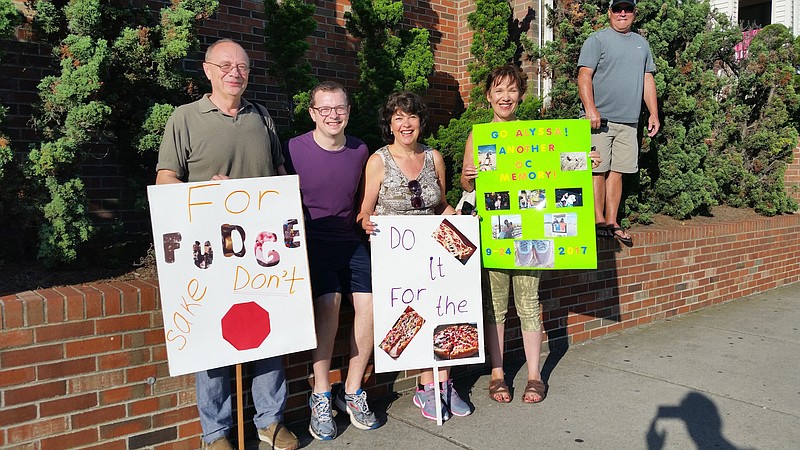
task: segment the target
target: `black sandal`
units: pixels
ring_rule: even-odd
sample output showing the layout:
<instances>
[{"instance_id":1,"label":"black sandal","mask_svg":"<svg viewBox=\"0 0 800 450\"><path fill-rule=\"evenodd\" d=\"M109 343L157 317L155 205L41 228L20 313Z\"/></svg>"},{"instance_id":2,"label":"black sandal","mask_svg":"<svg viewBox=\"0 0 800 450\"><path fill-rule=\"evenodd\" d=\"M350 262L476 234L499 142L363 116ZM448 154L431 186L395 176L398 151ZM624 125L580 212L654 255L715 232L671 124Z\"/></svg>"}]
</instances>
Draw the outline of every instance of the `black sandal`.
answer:
<instances>
[{"instance_id":1,"label":"black sandal","mask_svg":"<svg viewBox=\"0 0 800 450\"><path fill-rule=\"evenodd\" d=\"M617 232L619 231L626 232L622 227L618 227L611 225L607 229L611 236L615 238L628 247L633 247L633 242L631 236L624 236Z\"/></svg>"}]
</instances>

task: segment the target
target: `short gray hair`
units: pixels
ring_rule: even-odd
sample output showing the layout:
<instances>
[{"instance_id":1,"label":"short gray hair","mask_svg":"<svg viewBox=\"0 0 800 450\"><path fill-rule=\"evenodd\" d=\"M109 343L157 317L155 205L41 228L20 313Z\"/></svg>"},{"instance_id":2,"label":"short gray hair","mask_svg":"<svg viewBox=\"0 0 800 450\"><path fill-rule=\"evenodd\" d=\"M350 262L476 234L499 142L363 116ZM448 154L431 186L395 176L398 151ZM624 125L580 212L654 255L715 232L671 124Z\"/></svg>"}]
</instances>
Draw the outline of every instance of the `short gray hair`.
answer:
<instances>
[{"instance_id":1,"label":"short gray hair","mask_svg":"<svg viewBox=\"0 0 800 450\"><path fill-rule=\"evenodd\" d=\"M248 63L250 62L249 56L240 44L229 38L223 38L216 41L209 46L206 50L204 60L209 61L213 52L214 48L220 44L225 43L231 43L240 47L244 52L247 57Z\"/></svg>"}]
</instances>

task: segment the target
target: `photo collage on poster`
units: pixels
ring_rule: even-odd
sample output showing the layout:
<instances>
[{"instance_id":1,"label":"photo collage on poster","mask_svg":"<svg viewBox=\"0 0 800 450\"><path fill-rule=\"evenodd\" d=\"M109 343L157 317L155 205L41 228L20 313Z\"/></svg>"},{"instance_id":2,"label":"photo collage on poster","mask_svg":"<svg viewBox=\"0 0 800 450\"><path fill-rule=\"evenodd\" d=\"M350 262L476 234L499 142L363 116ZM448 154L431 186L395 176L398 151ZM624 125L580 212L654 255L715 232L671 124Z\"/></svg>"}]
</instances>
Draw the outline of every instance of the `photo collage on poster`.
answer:
<instances>
[{"instance_id":1,"label":"photo collage on poster","mask_svg":"<svg viewBox=\"0 0 800 450\"><path fill-rule=\"evenodd\" d=\"M582 268L596 267L596 250L591 173L589 123L584 120L547 120L481 124L473 128L476 166L479 172L476 186L477 208L481 218L482 255L485 267L537 269Z\"/></svg>"}]
</instances>

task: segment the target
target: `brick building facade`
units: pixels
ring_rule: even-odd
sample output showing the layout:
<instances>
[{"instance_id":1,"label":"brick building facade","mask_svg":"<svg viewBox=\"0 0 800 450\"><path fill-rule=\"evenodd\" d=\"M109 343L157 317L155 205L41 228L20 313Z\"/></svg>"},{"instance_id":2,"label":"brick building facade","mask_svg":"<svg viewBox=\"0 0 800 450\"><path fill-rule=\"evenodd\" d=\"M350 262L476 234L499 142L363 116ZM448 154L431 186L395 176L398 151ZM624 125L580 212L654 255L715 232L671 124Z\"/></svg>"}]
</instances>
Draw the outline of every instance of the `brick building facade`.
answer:
<instances>
[{"instance_id":1,"label":"brick building facade","mask_svg":"<svg viewBox=\"0 0 800 450\"><path fill-rule=\"evenodd\" d=\"M405 1L405 26L426 28L430 31L435 60L431 86L424 97L431 109L431 130L458 116L468 103L471 85L467 68L471 55L472 33L467 26L467 16L476 9L474 1L467 0L451 1ZM31 35L23 28L17 33L18 41L4 42L6 56L2 63L4 75L0 80L0 102L9 109L4 129L11 139L13 148L20 152L38 140L30 125L34 106L38 100L37 85L43 76L55 73L57 65L48 46L27 40ZM254 62L247 95L269 107L279 127L287 124L288 113L285 109L285 99L276 90L274 81L268 78L266 69L271 62L264 49L264 19L263 2L247 0L221 0L218 12L203 24L200 30L201 49L220 38L230 38L242 43ZM312 46L307 56L319 80L339 80L352 91L357 87L358 73L356 54L356 40L346 32L344 14L350 8L348 0L317 0L316 7L317 30L310 39ZM102 151L86 163L83 176L91 201L90 210L96 220L107 221L118 219L130 223L139 218L139 226L133 226L133 231L146 231L149 225L132 209L126 176L114 161L113 151ZM542 25L542 2L513 0L511 4L514 12L513 28L520 32L525 33L536 42L548 39L550 34ZM529 74L529 95L537 95L546 89L545 82L528 62L522 67ZM788 186L800 186L800 166L795 162L787 172L786 181ZM200 54L185 62L187 69L200 71ZM800 199L800 187L791 191L794 197ZM24 0L13 0L24 11ZM155 5L168 3L153 1Z\"/></svg>"},{"instance_id":2,"label":"brick building facade","mask_svg":"<svg viewBox=\"0 0 800 450\"><path fill-rule=\"evenodd\" d=\"M458 116L469 102L470 80L466 69L469 61L472 34L467 25L467 15L475 9L474 1L433 1L404 1L405 15L404 26L427 28L430 32L435 64L430 88L424 96L431 110L431 131ZM2 62L4 75L0 80L0 102L9 109L4 127L16 152L22 152L39 139L29 123L38 97L37 85L43 76L57 73L57 64L48 46L34 41L28 29L23 26L17 31L17 41L3 42L6 55ZM253 61L247 96L267 106L279 127L288 125L285 96L275 90L275 81L267 77L267 68L271 62L264 48L264 6L262 1L240 0L221 0L218 12L202 24L200 31L201 50L219 38L230 38L242 44ZM311 49L306 55L318 79L340 81L353 92L357 87L358 75L356 39L349 35L345 28L344 14L350 7L350 2L339 0L317 0L316 7L317 31L310 37ZM136 223L135 218L139 217L139 226L132 227L132 231L147 231L148 225L134 212L125 173L115 164L114 152L100 151L84 165L82 177L86 185L90 200L90 211L95 220L108 221L119 219L128 223ZM539 2L512 1L517 19L532 38L538 37ZM184 62L187 69L201 72L202 53ZM531 76L533 96L539 92L536 76ZM13 0L25 12L25 0ZM151 1L153 7L170 2ZM532 70L529 63L525 68L528 72Z\"/></svg>"}]
</instances>

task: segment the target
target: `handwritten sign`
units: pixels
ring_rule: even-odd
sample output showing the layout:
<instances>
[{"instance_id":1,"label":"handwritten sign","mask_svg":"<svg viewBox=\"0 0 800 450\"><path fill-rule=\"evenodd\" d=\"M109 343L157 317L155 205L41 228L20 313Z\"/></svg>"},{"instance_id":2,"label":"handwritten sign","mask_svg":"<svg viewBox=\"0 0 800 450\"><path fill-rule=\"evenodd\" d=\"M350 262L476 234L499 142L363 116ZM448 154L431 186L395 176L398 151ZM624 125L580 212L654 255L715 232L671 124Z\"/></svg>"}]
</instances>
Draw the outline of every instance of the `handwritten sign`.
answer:
<instances>
[{"instance_id":1,"label":"handwritten sign","mask_svg":"<svg viewBox=\"0 0 800 450\"><path fill-rule=\"evenodd\" d=\"M148 186L148 190L162 306L169 370L173 376L310 349L316 346L303 217L297 176L274 177Z\"/></svg>"},{"instance_id":2,"label":"handwritten sign","mask_svg":"<svg viewBox=\"0 0 800 450\"><path fill-rule=\"evenodd\" d=\"M449 366L484 362L485 358L483 347L483 330L478 239L478 223L474 216L377 216L372 218L378 225L379 233L371 238L375 348L374 353L376 372L388 372L409 369Z\"/></svg>"},{"instance_id":3,"label":"handwritten sign","mask_svg":"<svg viewBox=\"0 0 800 450\"><path fill-rule=\"evenodd\" d=\"M554 120L497 122L475 125L473 131L475 165L479 171L476 186L476 208L481 218L481 249L484 268L542 269L597 268L597 263L591 164L588 154L591 148L590 125L588 120L570 120Z\"/></svg>"}]
</instances>

